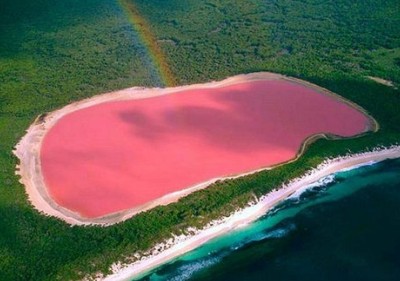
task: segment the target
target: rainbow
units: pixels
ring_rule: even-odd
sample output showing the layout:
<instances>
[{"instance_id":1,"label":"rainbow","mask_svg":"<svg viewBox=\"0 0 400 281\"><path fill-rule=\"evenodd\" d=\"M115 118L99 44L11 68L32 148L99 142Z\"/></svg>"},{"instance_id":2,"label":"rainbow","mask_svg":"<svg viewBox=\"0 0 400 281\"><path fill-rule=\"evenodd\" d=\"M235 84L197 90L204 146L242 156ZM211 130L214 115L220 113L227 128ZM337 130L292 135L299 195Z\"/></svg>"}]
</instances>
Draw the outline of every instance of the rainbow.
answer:
<instances>
[{"instance_id":1,"label":"rainbow","mask_svg":"<svg viewBox=\"0 0 400 281\"><path fill-rule=\"evenodd\" d=\"M131 0L118 0L119 5L121 6L125 14L142 41L146 48L150 57L158 72L162 81L165 86L174 86L177 84L174 76L172 72L169 67L164 54L162 50L158 44L155 36L152 32L146 20L141 16L139 11L135 5Z\"/></svg>"}]
</instances>

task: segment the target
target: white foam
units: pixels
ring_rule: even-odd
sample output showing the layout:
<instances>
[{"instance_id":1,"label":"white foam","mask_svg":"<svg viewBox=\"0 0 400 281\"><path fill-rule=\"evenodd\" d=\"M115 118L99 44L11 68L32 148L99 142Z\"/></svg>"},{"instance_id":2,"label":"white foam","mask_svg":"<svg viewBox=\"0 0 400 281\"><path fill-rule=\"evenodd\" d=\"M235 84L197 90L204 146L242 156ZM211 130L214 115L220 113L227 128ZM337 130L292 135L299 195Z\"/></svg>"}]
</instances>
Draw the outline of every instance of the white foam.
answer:
<instances>
[{"instance_id":1,"label":"white foam","mask_svg":"<svg viewBox=\"0 0 400 281\"><path fill-rule=\"evenodd\" d=\"M296 228L295 224L292 224L292 223L287 226L283 228L279 228L272 231L266 234L265 239L270 238L281 238L286 236L291 232L296 229Z\"/></svg>"},{"instance_id":2,"label":"white foam","mask_svg":"<svg viewBox=\"0 0 400 281\"><path fill-rule=\"evenodd\" d=\"M373 165L377 163L376 161L367 161L369 162L362 163L358 165L357 165L347 168L341 170L338 172L345 172L360 168L360 167L369 166Z\"/></svg>"},{"instance_id":3,"label":"white foam","mask_svg":"<svg viewBox=\"0 0 400 281\"><path fill-rule=\"evenodd\" d=\"M331 183L335 182L335 175L333 174L331 174L311 184L307 185L302 188L300 188L290 196L289 195L288 199L300 199L300 196L305 192L308 190L315 189L313 188L325 186Z\"/></svg>"},{"instance_id":4,"label":"white foam","mask_svg":"<svg viewBox=\"0 0 400 281\"><path fill-rule=\"evenodd\" d=\"M222 257L212 257L214 258L209 258L194 262L190 263L191 264L184 265L178 270L178 274L172 278L169 278L169 280L174 281L182 281L187 280L191 278L193 274L205 268L213 265L221 261Z\"/></svg>"}]
</instances>

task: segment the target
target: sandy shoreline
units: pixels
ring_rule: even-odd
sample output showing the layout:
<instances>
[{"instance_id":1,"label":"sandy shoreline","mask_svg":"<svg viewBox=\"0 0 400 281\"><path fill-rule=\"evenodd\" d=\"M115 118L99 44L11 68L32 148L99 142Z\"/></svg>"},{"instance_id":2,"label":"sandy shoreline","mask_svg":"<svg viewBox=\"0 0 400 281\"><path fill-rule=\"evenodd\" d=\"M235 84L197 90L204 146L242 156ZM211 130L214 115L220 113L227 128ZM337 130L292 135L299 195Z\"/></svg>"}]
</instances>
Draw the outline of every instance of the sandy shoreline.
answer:
<instances>
[{"instance_id":1,"label":"sandy shoreline","mask_svg":"<svg viewBox=\"0 0 400 281\"><path fill-rule=\"evenodd\" d=\"M112 274L105 277L99 275L97 280L105 280L110 281L115 280L130 280L134 277L137 277L175 258L200 246L210 240L225 233L254 221L265 214L271 208L294 193L323 178L334 173L366 164L379 162L388 159L400 158L400 146L394 146L390 148L378 148L371 152L350 155L333 159L326 160L314 170L299 178L295 179L288 184L267 194L257 202L235 213L228 217L215 221L211 223L201 230L191 230L196 234L192 235L176 237L156 246L150 250L136 262L126 265L122 265L119 263L112 265ZM137 254L136 257L141 257Z\"/></svg>"},{"instance_id":2,"label":"sandy shoreline","mask_svg":"<svg viewBox=\"0 0 400 281\"><path fill-rule=\"evenodd\" d=\"M86 225L90 224L105 225L113 224L127 219L140 212L148 210L158 205L166 205L170 203L175 202L181 198L193 192L204 188L217 180L242 176L262 170L267 169L272 167L264 167L257 170L241 174L212 179L207 181L167 195L141 206L94 219L83 217L79 214L62 207L52 200L45 185L41 170L40 155L41 144L46 133L64 116L72 112L98 104L106 102L150 98L170 94L178 94L185 91L201 88L216 88L245 82L263 80L284 80L303 85L313 89L322 94L331 96L351 106L366 115L370 121L368 130L377 131L379 126L375 120L364 111L361 107L323 88L305 81L277 74L264 72L233 76L221 81L168 88L144 88L136 87L99 95L70 104L62 108L46 114L39 116L33 124L29 127L26 134L16 146L14 153L20 160L16 173L21 177L20 182L24 185L30 201L37 210L47 215L54 216L74 225ZM317 138L326 137L330 137L323 134L311 136L305 140L296 157L290 161L295 161L303 152L306 146Z\"/></svg>"}]
</instances>

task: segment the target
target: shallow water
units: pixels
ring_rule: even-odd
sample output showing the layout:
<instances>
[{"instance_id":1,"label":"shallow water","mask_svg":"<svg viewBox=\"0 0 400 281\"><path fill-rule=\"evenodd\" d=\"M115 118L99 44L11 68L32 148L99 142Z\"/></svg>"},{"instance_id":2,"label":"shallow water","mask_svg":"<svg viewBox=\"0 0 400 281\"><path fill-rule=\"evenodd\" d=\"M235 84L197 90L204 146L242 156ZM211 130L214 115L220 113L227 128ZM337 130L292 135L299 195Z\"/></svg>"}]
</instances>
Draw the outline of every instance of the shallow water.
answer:
<instances>
[{"instance_id":1,"label":"shallow water","mask_svg":"<svg viewBox=\"0 0 400 281\"><path fill-rule=\"evenodd\" d=\"M400 159L361 167L336 174L305 191L288 199L257 221L245 227L213 240L199 248L157 269L139 280L338 280L400 280L400 215Z\"/></svg>"}]
</instances>

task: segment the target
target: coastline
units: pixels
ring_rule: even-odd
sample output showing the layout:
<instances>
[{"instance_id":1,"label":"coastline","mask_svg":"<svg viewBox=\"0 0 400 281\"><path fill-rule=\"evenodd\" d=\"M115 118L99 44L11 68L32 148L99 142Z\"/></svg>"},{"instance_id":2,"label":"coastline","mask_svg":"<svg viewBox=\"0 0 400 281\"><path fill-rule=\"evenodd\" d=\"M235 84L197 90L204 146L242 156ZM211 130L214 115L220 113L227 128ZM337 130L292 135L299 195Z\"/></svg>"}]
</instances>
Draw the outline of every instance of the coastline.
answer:
<instances>
[{"instance_id":1,"label":"coastline","mask_svg":"<svg viewBox=\"0 0 400 281\"><path fill-rule=\"evenodd\" d=\"M143 255L141 258L139 254L133 254L138 260L130 264L114 263L111 268L112 274L105 276L98 275L96 280L105 280L109 281L130 280L135 277L139 277L155 268L172 260L177 257L198 247L210 240L230 231L248 224L256 220L262 216L269 210L280 202L297 192L304 189L309 185L316 182L322 178L340 171L347 170L374 163L380 162L389 159L400 158L400 145L387 148L377 148L372 151L368 152L348 155L332 159L327 159L316 168L301 177L294 179L289 183L269 193L247 207L234 213L230 216L219 220L213 221L204 228L200 230L194 229L188 229L194 235L181 235L157 245Z\"/></svg>"},{"instance_id":2,"label":"coastline","mask_svg":"<svg viewBox=\"0 0 400 281\"><path fill-rule=\"evenodd\" d=\"M363 109L357 105L328 90L308 82L278 74L266 72L259 72L234 76L221 81L215 81L203 84L198 84L167 88L145 88L135 87L99 95L70 104L60 109L39 116L29 128L26 135L22 138L15 148L14 153L20 161L16 172L20 177L20 181L24 186L30 202L40 212L63 220L72 225L98 225L105 226L120 222L132 217L136 214L150 209L159 205L166 205L177 201L181 198L195 191L205 188L216 181L226 179L239 177L278 166L297 160L303 153L306 147L317 138L324 138L333 139L337 137L324 134L313 135L305 139L294 158L286 162L252 171L246 171L238 175L229 175L212 179L164 196L140 206L98 218L86 218L57 204L51 197L46 187L41 169L40 154L42 142L47 132L64 116L72 112L106 102L150 98L170 94L178 94L184 91L202 88L218 88L245 82L263 80L285 80L311 88L322 94L330 96L354 108L362 113L368 118L369 122L365 132L355 137L360 136L369 131L376 132L379 128L379 124Z\"/></svg>"}]
</instances>

